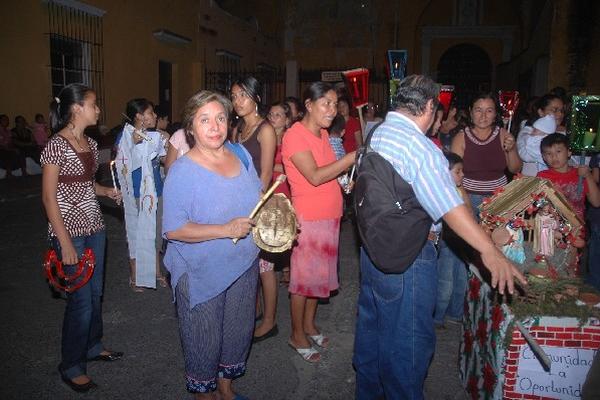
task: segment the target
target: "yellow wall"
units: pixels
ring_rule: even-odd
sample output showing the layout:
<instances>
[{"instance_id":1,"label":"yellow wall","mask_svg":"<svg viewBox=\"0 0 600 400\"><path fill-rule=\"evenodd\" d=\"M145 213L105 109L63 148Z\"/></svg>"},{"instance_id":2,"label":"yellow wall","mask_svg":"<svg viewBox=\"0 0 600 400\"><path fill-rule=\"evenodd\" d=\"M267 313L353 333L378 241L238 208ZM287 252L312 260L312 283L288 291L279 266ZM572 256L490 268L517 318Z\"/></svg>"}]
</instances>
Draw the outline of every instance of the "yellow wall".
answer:
<instances>
[{"instance_id":1,"label":"yellow wall","mask_svg":"<svg viewBox=\"0 0 600 400\"><path fill-rule=\"evenodd\" d=\"M119 123L127 101L135 97L145 97L156 103L158 99L158 60L172 62L172 93L173 119L178 120L180 111L189 96L204 86L204 68L216 69L218 65L215 49L223 49L240 55L242 69L254 70L259 62L277 66L281 64L280 49L251 24L225 12L208 0L172 0L168 1L120 0L91 0L84 2L107 12L103 17L104 101L103 115L106 126L111 127ZM36 112L46 113L51 99L51 84L49 68L48 12L45 4L38 0L0 1L0 15L8 16L0 27L0 50L4 60L0 65L0 89L4 95L0 98L0 113L7 113L12 120L16 114L23 114L30 122ZM189 44L173 44L160 42L153 35L153 31L164 29L192 39ZM200 25L206 28L203 32Z\"/></svg>"},{"instance_id":2,"label":"yellow wall","mask_svg":"<svg viewBox=\"0 0 600 400\"><path fill-rule=\"evenodd\" d=\"M21 114L32 124L35 113L47 114L49 104L51 99L50 92L51 84L49 70L49 41L46 35L47 19L44 13L44 7L39 1L0 1L0 13L3 17L3 21L0 27L0 52L2 59L0 66L0 113L8 115L13 126L15 116Z\"/></svg>"}]
</instances>

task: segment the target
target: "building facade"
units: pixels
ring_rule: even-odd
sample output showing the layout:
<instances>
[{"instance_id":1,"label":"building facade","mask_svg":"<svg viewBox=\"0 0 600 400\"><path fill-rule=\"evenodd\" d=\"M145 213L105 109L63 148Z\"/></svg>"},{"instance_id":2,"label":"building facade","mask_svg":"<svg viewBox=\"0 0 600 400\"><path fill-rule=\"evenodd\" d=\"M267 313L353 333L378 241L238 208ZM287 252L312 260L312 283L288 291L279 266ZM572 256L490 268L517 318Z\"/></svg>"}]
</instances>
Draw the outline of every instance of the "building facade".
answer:
<instances>
[{"instance_id":1,"label":"building facade","mask_svg":"<svg viewBox=\"0 0 600 400\"><path fill-rule=\"evenodd\" d=\"M30 122L36 113L46 113L51 99L64 84L81 81L97 90L102 110L101 123L108 127L121 123L126 101L136 97L146 97L167 110L174 120L179 120L179 112L190 95L206 86L205 75L207 70L228 71L234 73L261 68L274 68L281 64L281 53L274 41L259 31L256 24L228 13L212 0L172 0L168 1L116 0L8 0L0 3L0 11L6 18L0 29L0 49L4 59L0 66L0 112L11 116L24 115ZM225 88L226 82L213 82L214 87Z\"/></svg>"}]
</instances>

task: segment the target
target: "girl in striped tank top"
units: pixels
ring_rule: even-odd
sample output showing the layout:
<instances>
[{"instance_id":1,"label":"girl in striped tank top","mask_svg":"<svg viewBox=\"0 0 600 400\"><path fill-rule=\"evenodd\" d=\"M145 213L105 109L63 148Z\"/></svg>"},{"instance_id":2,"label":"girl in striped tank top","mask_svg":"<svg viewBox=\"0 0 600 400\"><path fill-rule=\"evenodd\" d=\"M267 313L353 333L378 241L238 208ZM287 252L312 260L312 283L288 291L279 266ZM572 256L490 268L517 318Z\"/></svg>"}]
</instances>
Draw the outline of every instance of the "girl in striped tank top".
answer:
<instances>
[{"instance_id":1,"label":"girl in striped tank top","mask_svg":"<svg viewBox=\"0 0 600 400\"><path fill-rule=\"evenodd\" d=\"M502 122L500 118L498 102L492 93L478 95L473 101L470 110L470 124L456 135L452 143L452 151L462 157L464 161L464 181L463 185L469 195L475 216L480 214L478 208L484 197L491 195L494 191L507 184L506 170L515 173L519 172L522 166L522 162L518 155L514 137L502 127Z\"/></svg>"}]
</instances>

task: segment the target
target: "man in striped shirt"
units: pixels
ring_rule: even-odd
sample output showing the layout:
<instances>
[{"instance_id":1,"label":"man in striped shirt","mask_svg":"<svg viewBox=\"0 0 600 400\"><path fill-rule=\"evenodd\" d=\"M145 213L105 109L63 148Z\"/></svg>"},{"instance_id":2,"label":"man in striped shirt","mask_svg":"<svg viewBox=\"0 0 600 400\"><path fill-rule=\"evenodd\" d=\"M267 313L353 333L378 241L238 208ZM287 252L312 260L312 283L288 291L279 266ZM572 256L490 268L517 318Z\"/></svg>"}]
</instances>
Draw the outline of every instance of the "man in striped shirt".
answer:
<instances>
[{"instance_id":1,"label":"man in striped shirt","mask_svg":"<svg viewBox=\"0 0 600 400\"><path fill-rule=\"evenodd\" d=\"M437 250L433 241L428 240L411 266L402 274L386 274L377 269L365 251L361 248L361 288L358 303L358 315L353 362L357 372L356 399L422 399L424 381L435 346L435 334L433 318L437 288ZM434 121L439 86L426 76L413 75L404 79L399 85L395 100L395 111L389 112L384 123L377 128L371 140L371 147L392 164L397 173L412 187L418 201L434 222L444 219L453 230L481 254L482 260L491 273L493 286L503 293L506 288L513 294L515 278L526 284L525 278L502 254L493 244L490 238L476 222L458 194L449 172L448 163L442 152L424 135ZM412 229L407 226L399 226L398 229Z\"/></svg>"}]
</instances>

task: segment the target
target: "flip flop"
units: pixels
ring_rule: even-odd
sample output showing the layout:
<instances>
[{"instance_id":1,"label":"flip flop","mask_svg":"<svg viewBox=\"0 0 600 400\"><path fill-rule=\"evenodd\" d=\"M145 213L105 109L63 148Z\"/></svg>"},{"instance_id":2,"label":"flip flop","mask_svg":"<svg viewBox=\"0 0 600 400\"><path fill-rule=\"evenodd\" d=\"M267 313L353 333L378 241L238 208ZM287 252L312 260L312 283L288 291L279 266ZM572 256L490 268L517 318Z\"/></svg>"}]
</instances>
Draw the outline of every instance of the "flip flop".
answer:
<instances>
[{"instance_id":1,"label":"flip flop","mask_svg":"<svg viewBox=\"0 0 600 400\"><path fill-rule=\"evenodd\" d=\"M129 281L129 286L133 292L140 293L144 292L144 288L135 285L137 284L130 278Z\"/></svg>"},{"instance_id":2,"label":"flip flop","mask_svg":"<svg viewBox=\"0 0 600 400\"><path fill-rule=\"evenodd\" d=\"M169 287L168 286L167 278L164 276L158 276L160 277L156 277L156 281L158 282L161 287L165 288Z\"/></svg>"},{"instance_id":3,"label":"flip flop","mask_svg":"<svg viewBox=\"0 0 600 400\"><path fill-rule=\"evenodd\" d=\"M308 335L313 342L318 346L322 348L328 348L329 340L329 338L321 333L320 333L316 335Z\"/></svg>"},{"instance_id":4,"label":"flip flop","mask_svg":"<svg viewBox=\"0 0 600 400\"><path fill-rule=\"evenodd\" d=\"M319 351L318 351L313 347L312 346L308 348L298 348L294 346L291 342L292 341L288 341L288 345L300 355L306 362L311 363L316 363L320 361L320 355ZM312 358L316 355L319 355L317 359Z\"/></svg>"}]
</instances>

